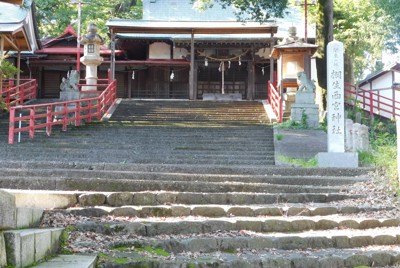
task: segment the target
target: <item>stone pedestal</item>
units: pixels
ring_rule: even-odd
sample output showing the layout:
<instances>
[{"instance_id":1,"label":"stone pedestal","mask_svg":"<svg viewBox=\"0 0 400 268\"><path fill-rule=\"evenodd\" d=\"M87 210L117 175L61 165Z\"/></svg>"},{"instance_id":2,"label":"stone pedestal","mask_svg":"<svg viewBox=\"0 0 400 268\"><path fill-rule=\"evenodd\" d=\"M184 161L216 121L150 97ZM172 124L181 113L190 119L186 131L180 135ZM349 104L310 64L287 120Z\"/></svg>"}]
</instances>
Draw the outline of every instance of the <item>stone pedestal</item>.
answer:
<instances>
[{"instance_id":1,"label":"stone pedestal","mask_svg":"<svg viewBox=\"0 0 400 268\"><path fill-rule=\"evenodd\" d=\"M79 100L80 98L80 92L78 91L61 91L60 94L60 100L61 102L75 100Z\"/></svg>"},{"instance_id":2,"label":"stone pedestal","mask_svg":"<svg viewBox=\"0 0 400 268\"><path fill-rule=\"evenodd\" d=\"M240 93L229 93L225 94L217 93L204 93L203 96L202 95L204 101L241 101L242 99L242 94Z\"/></svg>"},{"instance_id":3,"label":"stone pedestal","mask_svg":"<svg viewBox=\"0 0 400 268\"><path fill-rule=\"evenodd\" d=\"M298 91L296 94L296 99L295 103L291 105L291 120L297 122L301 122L304 113L307 117L307 127L312 128L319 128L319 108L317 104L315 104L315 97L313 92L308 92Z\"/></svg>"},{"instance_id":4,"label":"stone pedestal","mask_svg":"<svg viewBox=\"0 0 400 268\"><path fill-rule=\"evenodd\" d=\"M296 92L288 92L283 94L283 110L284 114L289 114L291 112L291 108L292 106L295 102L296 96Z\"/></svg>"},{"instance_id":5,"label":"stone pedestal","mask_svg":"<svg viewBox=\"0 0 400 268\"><path fill-rule=\"evenodd\" d=\"M358 153L342 152L321 152L317 154L318 167L337 167L350 168L354 168L358 167Z\"/></svg>"}]
</instances>

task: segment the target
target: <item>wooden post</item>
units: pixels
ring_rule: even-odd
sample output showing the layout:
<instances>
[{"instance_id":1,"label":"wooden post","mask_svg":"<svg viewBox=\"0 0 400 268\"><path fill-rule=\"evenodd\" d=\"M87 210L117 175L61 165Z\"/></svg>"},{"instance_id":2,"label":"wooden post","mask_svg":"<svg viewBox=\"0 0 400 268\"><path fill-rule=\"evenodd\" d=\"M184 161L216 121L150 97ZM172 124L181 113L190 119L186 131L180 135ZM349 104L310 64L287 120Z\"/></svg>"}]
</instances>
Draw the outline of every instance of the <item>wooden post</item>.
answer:
<instances>
[{"instance_id":1,"label":"wooden post","mask_svg":"<svg viewBox=\"0 0 400 268\"><path fill-rule=\"evenodd\" d=\"M0 34L0 66L3 60L4 52L4 39L2 34ZM0 79L0 95L3 91L3 80L1 76Z\"/></svg>"},{"instance_id":2,"label":"wooden post","mask_svg":"<svg viewBox=\"0 0 400 268\"><path fill-rule=\"evenodd\" d=\"M111 80L114 80L115 78L115 33L114 35L112 28L111 30L111 64L110 68L111 70Z\"/></svg>"},{"instance_id":3,"label":"wooden post","mask_svg":"<svg viewBox=\"0 0 400 268\"><path fill-rule=\"evenodd\" d=\"M194 77L194 73L195 65L194 67L195 61L194 41L194 33L192 30L191 37L191 52L190 63L189 82L189 97L191 100L195 100L196 98L195 92Z\"/></svg>"},{"instance_id":4,"label":"wooden post","mask_svg":"<svg viewBox=\"0 0 400 268\"><path fill-rule=\"evenodd\" d=\"M18 68L17 77L17 85L15 86L19 86L20 84L20 75L21 63L20 65L21 59L21 52L19 48L17 55L17 70Z\"/></svg>"},{"instance_id":5,"label":"wooden post","mask_svg":"<svg viewBox=\"0 0 400 268\"><path fill-rule=\"evenodd\" d=\"M248 100L252 100L254 99L255 87L255 71L254 62L253 60L248 62L247 71L248 69L248 77L247 94L246 99Z\"/></svg>"}]
</instances>

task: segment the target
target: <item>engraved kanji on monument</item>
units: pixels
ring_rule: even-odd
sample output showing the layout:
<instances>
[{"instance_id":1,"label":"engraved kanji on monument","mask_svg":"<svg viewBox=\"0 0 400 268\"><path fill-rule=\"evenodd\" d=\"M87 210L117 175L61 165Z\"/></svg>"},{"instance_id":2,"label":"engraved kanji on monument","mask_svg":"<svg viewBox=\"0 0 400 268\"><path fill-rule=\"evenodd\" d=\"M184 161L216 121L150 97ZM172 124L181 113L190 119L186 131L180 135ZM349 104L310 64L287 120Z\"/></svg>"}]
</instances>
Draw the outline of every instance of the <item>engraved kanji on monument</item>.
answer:
<instances>
[{"instance_id":1,"label":"engraved kanji on monument","mask_svg":"<svg viewBox=\"0 0 400 268\"><path fill-rule=\"evenodd\" d=\"M344 67L343 54L344 52L342 43L337 41L331 41L327 47L327 97L328 101L327 106L328 116L327 121L328 131L327 129L328 143L328 152L345 152L345 133L344 126L345 128L344 107Z\"/></svg>"},{"instance_id":2,"label":"engraved kanji on monument","mask_svg":"<svg viewBox=\"0 0 400 268\"><path fill-rule=\"evenodd\" d=\"M344 52L343 43L336 41L331 41L327 47L327 126L327 131L328 153L319 153L317 156L319 166L324 167L358 167L358 154L345 152L345 122L344 99Z\"/></svg>"}]
</instances>

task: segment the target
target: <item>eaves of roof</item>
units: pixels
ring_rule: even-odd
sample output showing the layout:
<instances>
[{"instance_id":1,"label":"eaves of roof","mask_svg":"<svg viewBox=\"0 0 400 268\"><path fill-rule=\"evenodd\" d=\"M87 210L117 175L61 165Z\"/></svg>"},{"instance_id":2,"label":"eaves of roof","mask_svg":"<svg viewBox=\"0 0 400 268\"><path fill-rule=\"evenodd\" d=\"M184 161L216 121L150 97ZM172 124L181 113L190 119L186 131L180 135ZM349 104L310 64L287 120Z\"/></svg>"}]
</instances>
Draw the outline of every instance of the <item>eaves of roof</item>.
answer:
<instances>
[{"instance_id":1,"label":"eaves of roof","mask_svg":"<svg viewBox=\"0 0 400 268\"><path fill-rule=\"evenodd\" d=\"M233 21L157 21L132 20L112 19L106 23L111 32L116 34L127 33L167 34L241 34L252 34L259 33L272 35L276 33L278 28L273 22L269 23L261 24L257 22L247 22L245 23Z\"/></svg>"}]
</instances>

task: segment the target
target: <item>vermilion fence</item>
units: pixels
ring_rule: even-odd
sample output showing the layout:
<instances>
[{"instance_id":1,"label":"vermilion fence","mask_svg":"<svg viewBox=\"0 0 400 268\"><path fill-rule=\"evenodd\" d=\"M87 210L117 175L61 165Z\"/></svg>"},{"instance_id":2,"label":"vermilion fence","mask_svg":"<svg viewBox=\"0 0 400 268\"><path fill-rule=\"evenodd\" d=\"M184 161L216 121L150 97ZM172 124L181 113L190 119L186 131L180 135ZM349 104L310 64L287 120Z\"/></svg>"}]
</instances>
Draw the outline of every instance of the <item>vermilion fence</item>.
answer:
<instances>
[{"instance_id":1,"label":"vermilion fence","mask_svg":"<svg viewBox=\"0 0 400 268\"><path fill-rule=\"evenodd\" d=\"M1 97L2 97L4 102L5 102L8 109L13 106L22 105L27 101L31 100L36 98L36 79L20 79L20 84L16 85L17 79L8 79L2 81Z\"/></svg>"},{"instance_id":2,"label":"vermilion fence","mask_svg":"<svg viewBox=\"0 0 400 268\"><path fill-rule=\"evenodd\" d=\"M390 88L379 90L368 90L354 86L345 82L345 103L352 105L356 105L362 109L369 112L371 115L376 114L382 116L386 118L393 119L400 116L400 101L396 100L393 94L394 90ZM391 97L385 96L383 92L390 93Z\"/></svg>"},{"instance_id":3,"label":"vermilion fence","mask_svg":"<svg viewBox=\"0 0 400 268\"><path fill-rule=\"evenodd\" d=\"M279 93L274 85L270 80L268 83L268 99L270 106L271 104L272 109L275 114L277 118L277 122L280 123L282 123L283 119L283 110L282 97L280 93Z\"/></svg>"},{"instance_id":4,"label":"vermilion fence","mask_svg":"<svg viewBox=\"0 0 400 268\"><path fill-rule=\"evenodd\" d=\"M98 89L105 88L103 91L85 91L85 94L96 95L98 96L87 98L77 100L44 104L10 107L9 143L10 144L14 144L14 137L16 133L28 132L30 138L34 138L35 130L40 129L45 129L47 135L51 135L52 127L56 125L61 125L63 131L67 131L67 125L72 124L76 126L80 125L82 120L89 122L93 120L100 120L102 116L106 113L116 100L116 80L110 81L104 78L107 82L107 84L90 85L93 86L97 86Z\"/></svg>"}]
</instances>

